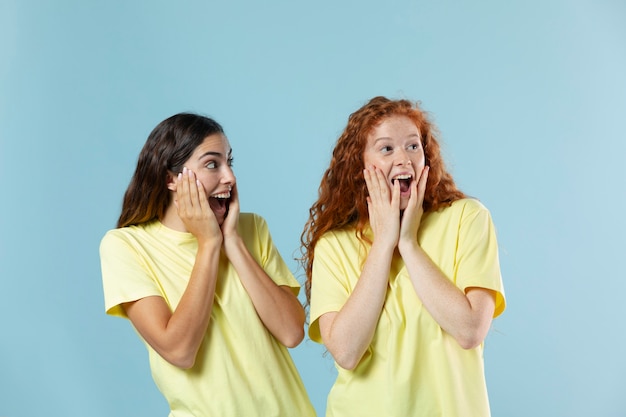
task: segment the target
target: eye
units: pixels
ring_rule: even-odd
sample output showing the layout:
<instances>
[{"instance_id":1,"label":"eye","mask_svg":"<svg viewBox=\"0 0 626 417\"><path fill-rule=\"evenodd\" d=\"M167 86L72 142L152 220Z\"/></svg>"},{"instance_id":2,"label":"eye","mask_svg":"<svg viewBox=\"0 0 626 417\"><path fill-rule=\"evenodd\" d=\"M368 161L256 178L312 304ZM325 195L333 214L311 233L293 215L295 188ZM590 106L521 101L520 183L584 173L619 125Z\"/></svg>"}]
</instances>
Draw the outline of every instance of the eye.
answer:
<instances>
[{"instance_id":1,"label":"eye","mask_svg":"<svg viewBox=\"0 0 626 417\"><path fill-rule=\"evenodd\" d=\"M229 167L233 167L234 163L234 159L233 157L229 157L227 161L227 163Z\"/></svg>"},{"instance_id":2,"label":"eye","mask_svg":"<svg viewBox=\"0 0 626 417\"><path fill-rule=\"evenodd\" d=\"M380 148L380 149L382 153L388 153L392 151L393 149L392 147L388 145L385 145Z\"/></svg>"},{"instance_id":3,"label":"eye","mask_svg":"<svg viewBox=\"0 0 626 417\"><path fill-rule=\"evenodd\" d=\"M419 143L415 143L408 146L408 149L412 151L416 151L420 149L420 147L421 147Z\"/></svg>"},{"instance_id":4,"label":"eye","mask_svg":"<svg viewBox=\"0 0 626 417\"><path fill-rule=\"evenodd\" d=\"M204 166L209 169L213 169L217 168L217 164L216 161L210 161Z\"/></svg>"}]
</instances>

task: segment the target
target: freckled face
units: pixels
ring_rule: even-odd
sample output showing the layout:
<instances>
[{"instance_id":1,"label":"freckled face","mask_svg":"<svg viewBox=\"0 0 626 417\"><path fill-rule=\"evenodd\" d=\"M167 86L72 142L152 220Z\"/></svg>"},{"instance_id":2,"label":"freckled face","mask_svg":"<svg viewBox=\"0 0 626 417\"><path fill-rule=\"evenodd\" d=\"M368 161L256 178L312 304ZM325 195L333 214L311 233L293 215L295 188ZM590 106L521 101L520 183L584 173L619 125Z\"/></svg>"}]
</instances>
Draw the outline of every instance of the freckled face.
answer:
<instances>
[{"instance_id":1,"label":"freckled face","mask_svg":"<svg viewBox=\"0 0 626 417\"><path fill-rule=\"evenodd\" d=\"M202 144L197 147L191 156L185 163L185 167L193 171L202 185L210 204L211 208L215 214L219 224L222 224L227 213L232 187L236 184L236 179L232 170L232 150L226 137L222 134L214 134L205 138Z\"/></svg>"},{"instance_id":2,"label":"freckled face","mask_svg":"<svg viewBox=\"0 0 626 417\"><path fill-rule=\"evenodd\" d=\"M363 158L365 167L374 166L380 169L387 178L390 190L393 186L394 181L399 181L401 194L400 209L406 209L410 195L410 185L412 181L417 181L425 164L425 157L420 135L417 126L407 116L392 116L385 119L370 132L367 138L367 143L363 154Z\"/></svg>"}]
</instances>

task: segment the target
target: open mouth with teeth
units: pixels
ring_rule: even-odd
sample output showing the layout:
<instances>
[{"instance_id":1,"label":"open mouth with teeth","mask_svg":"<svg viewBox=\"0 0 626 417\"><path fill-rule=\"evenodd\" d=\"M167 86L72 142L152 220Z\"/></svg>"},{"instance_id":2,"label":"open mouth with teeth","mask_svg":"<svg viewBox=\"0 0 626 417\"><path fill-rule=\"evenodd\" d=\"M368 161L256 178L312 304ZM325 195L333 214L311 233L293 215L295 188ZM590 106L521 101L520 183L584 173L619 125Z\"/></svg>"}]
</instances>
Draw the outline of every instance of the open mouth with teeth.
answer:
<instances>
[{"instance_id":1,"label":"open mouth with teeth","mask_svg":"<svg viewBox=\"0 0 626 417\"><path fill-rule=\"evenodd\" d=\"M400 186L400 190L401 194L405 194L410 191L410 186L412 178L412 176L407 174L403 175L399 175L393 178L392 180L392 184L395 184L396 180L398 182Z\"/></svg>"},{"instance_id":2,"label":"open mouth with teeth","mask_svg":"<svg viewBox=\"0 0 626 417\"><path fill-rule=\"evenodd\" d=\"M223 219L227 215L231 196L230 192L225 192L223 193L215 194L210 196L208 200L209 200L209 204L212 210L218 219L221 217Z\"/></svg>"}]
</instances>

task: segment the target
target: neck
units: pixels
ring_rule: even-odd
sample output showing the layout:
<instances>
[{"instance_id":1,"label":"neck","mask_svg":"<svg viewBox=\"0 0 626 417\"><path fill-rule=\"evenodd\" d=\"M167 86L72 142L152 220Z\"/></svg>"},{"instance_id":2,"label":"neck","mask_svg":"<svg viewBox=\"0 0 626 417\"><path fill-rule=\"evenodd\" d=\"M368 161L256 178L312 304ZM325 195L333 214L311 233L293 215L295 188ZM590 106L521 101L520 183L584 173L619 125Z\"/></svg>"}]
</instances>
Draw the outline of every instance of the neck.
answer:
<instances>
[{"instance_id":1,"label":"neck","mask_svg":"<svg viewBox=\"0 0 626 417\"><path fill-rule=\"evenodd\" d=\"M177 209L174 203L172 202L167 209L164 216L160 220L163 225L173 230L181 232L188 232L183 222L178 215Z\"/></svg>"}]
</instances>

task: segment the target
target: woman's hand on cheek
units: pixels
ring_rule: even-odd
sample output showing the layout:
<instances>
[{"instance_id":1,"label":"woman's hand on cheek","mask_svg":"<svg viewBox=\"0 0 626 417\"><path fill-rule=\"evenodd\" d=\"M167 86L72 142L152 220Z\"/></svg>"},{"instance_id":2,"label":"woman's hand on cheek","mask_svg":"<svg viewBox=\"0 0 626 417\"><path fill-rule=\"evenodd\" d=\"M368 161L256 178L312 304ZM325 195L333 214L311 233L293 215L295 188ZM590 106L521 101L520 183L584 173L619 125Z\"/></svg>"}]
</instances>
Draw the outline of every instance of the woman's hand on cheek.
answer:
<instances>
[{"instance_id":1,"label":"woman's hand on cheek","mask_svg":"<svg viewBox=\"0 0 626 417\"><path fill-rule=\"evenodd\" d=\"M198 238L198 240L216 238L218 235L221 240L221 231L216 218L209 204L206 194L202 185L191 170L184 168L182 173L179 173L177 179L177 199L176 204L179 216L188 231Z\"/></svg>"},{"instance_id":2,"label":"woman's hand on cheek","mask_svg":"<svg viewBox=\"0 0 626 417\"><path fill-rule=\"evenodd\" d=\"M237 186L235 183L232 187L231 192L227 214L221 227L222 232L225 239L227 239L230 237L239 235L238 234L237 230L240 211L240 206Z\"/></svg>"},{"instance_id":3,"label":"woman's hand on cheek","mask_svg":"<svg viewBox=\"0 0 626 417\"><path fill-rule=\"evenodd\" d=\"M364 169L364 176L369 195L367 199L370 224L373 232L375 240L382 239L395 247L397 243L398 239L400 223L400 213L399 209L400 195L399 183L395 183L391 190L385 175L379 169L373 166L369 166Z\"/></svg>"},{"instance_id":4,"label":"woman's hand on cheek","mask_svg":"<svg viewBox=\"0 0 626 417\"><path fill-rule=\"evenodd\" d=\"M417 237L417 232L419 228L423 214L423 204L427 181L428 177L429 167L425 166L422 170L419 179L411 182L411 194L406 209L405 209L402 217L400 233L400 242L406 241L415 242Z\"/></svg>"}]
</instances>

